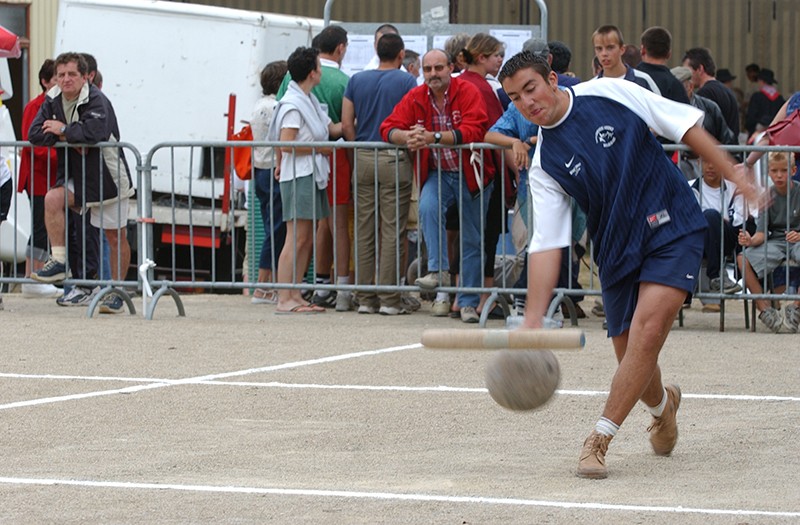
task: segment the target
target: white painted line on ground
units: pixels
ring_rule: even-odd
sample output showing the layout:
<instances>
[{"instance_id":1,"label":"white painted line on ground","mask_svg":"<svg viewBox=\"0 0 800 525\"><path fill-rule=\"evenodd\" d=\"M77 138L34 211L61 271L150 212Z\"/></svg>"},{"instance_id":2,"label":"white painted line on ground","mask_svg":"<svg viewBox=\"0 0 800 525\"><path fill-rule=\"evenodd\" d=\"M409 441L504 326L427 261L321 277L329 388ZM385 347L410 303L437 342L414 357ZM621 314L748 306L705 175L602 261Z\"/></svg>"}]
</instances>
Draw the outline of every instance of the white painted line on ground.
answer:
<instances>
[{"instance_id":1,"label":"white painted line on ground","mask_svg":"<svg viewBox=\"0 0 800 525\"><path fill-rule=\"evenodd\" d=\"M128 394L144 390L164 387L170 385L162 383L153 383L153 384L133 386L119 389L93 392L78 394L54 397L23 401L0 405L0 410L38 405L96 397L118 394Z\"/></svg>"},{"instance_id":2,"label":"white painted line on ground","mask_svg":"<svg viewBox=\"0 0 800 525\"><path fill-rule=\"evenodd\" d=\"M633 505L537 500L510 498L435 495L431 494L414 494L303 489L289 489L225 486L189 485L150 483L98 481L67 480L0 477L0 483L23 485L54 486L73 486L103 488L152 490L168 490L192 492L227 493L270 495L324 497L453 503L486 504L514 506L530 506L569 509L664 513L783 517L800 518L800 511L771 511L744 509L724 509Z\"/></svg>"},{"instance_id":3,"label":"white painted line on ground","mask_svg":"<svg viewBox=\"0 0 800 525\"><path fill-rule=\"evenodd\" d=\"M135 386L117 389L24 401L0 405L0 410L23 407L116 394L127 394L139 391L177 385L192 384L201 384L215 379L241 376L256 373L292 368L380 354L421 347L420 343L413 344L368 351L344 354L322 358L281 364L232 372L214 374L176 380L150 380L146 379L136 382L147 382L152 384ZM2 374L1 377L12 377L21 378L26 376L13 374ZM43 376L27 376L51 379L58 376ZM71 379L80 379L74 376L62 376ZM112 380L107 377L103 380Z\"/></svg>"},{"instance_id":4,"label":"white painted line on ground","mask_svg":"<svg viewBox=\"0 0 800 525\"><path fill-rule=\"evenodd\" d=\"M160 378L146 378L124 377L87 376L62 375L42 374L26 374L4 373L0 373L0 378L40 379L61 380L76 380L99 381L113 381L126 382L149 383L169 383L175 380Z\"/></svg>"},{"instance_id":5,"label":"white painted line on ground","mask_svg":"<svg viewBox=\"0 0 800 525\"><path fill-rule=\"evenodd\" d=\"M208 381L203 381L198 384L229 386L241 386L275 388L348 390L383 391L403 391L438 392L488 393L486 388L452 387L442 385L438 386L420 387L381 385L337 385L267 382ZM689 398L727 400L762 401L789 401L800 402L800 397L777 396L737 395L711 394L695 394L683 393L682 398ZM556 390L555 394L574 396L607 396L609 391L573 390Z\"/></svg>"}]
</instances>

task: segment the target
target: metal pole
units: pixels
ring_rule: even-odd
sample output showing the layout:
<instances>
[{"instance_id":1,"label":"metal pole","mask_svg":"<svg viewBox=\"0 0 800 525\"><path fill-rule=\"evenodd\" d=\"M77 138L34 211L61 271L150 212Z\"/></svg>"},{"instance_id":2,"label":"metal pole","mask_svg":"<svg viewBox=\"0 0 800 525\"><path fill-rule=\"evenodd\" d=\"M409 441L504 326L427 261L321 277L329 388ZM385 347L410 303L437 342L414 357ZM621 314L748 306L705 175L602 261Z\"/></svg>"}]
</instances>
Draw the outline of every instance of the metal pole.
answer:
<instances>
[{"instance_id":1,"label":"metal pole","mask_svg":"<svg viewBox=\"0 0 800 525\"><path fill-rule=\"evenodd\" d=\"M324 27L328 27L330 25L332 6L335 0L326 0L324 7Z\"/></svg>"},{"instance_id":2,"label":"metal pole","mask_svg":"<svg viewBox=\"0 0 800 525\"><path fill-rule=\"evenodd\" d=\"M541 38L547 41L548 10L546 5L545 0L536 0L540 10L540 20L541 34Z\"/></svg>"}]
</instances>

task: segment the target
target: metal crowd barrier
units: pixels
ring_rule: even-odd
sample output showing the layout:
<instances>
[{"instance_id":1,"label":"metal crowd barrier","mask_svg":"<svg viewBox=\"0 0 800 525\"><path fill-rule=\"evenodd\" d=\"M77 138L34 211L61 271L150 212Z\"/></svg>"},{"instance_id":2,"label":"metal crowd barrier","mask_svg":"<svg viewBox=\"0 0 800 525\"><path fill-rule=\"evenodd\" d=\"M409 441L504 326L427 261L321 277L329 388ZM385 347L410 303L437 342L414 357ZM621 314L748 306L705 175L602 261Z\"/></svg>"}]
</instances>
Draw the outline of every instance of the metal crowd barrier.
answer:
<instances>
[{"instance_id":1,"label":"metal crowd barrier","mask_svg":"<svg viewBox=\"0 0 800 525\"><path fill-rule=\"evenodd\" d=\"M103 295L121 291L132 314L135 310L125 289L142 290L144 318L151 319L160 296L171 295L183 316L183 307L178 292L205 290L242 293L243 289L360 292L429 293L410 282L402 282L412 262L403 263L398 256L394 263L394 283L378 284L381 218L376 214L370 228L376 232L369 244L359 243L359 221L358 178L353 176L366 155L372 155L374 199L379 200L377 164L380 156L395 159L393 217L396 222L404 203L399 199L400 159L407 159L405 148L383 143L329 142L248 142L234 141L200 142L185 141L156 144L143 158L135 147L126 143L103 143L84 147L126 149L132 154L129 163L136 190L136 211L128 217L136 223L137 280L112 279L101 270L98 280L69 278L63 284L104 287L87 312L90 317ZM343 272L335 255L339 250L337 231L341 211L334 205L331 210L332 234L332 283L317 283L315 262L324 250L313 236L310 268L306 273L297 264L297 219L293 221L293 238L285 240L294 244L291 282L276 282L279 251L273 237L269 265L273 275L270 282L256 283L252 274L244 281L242 260L245 256L245 227L254 230L264 226L255 223L255 215L240 207L234 188L233 148L272 147L272 166L278 165L277 148L335 149L338 154L352 154L351 176L354 218L351 258L353 282L338 285L334 277ZM501 196L500 244L495 254L503 269L510 260L513 272L501 271L494 285L468 286L451 283L446 271L438 273L441 286L433 291L451 294L475 293L489 295L481 319L482 326L495 303L509 316L508 298L528 294L525 288L515 288L513 280L526 255L505 246L509 225L506 183L493 185ZM578 260L589 273L587 289L573 287L573 264L566 264L567 287L556 288L547 316L553 316L562 304L574 325L578 323L572 297L602 295L590 243L585 257L574 257L574 244L567 249L568 261ZM699 291L694 297L721 302L720 330L724 329L724 303L729 300L799 300L800 294L725 294L720 291ZM465 159L458 154L458 226L457 258L447 250L453 264L464 269L463 201ZM485 171L488 154L505 149L488 143L454 146L429 146L429 150L466 150L482 175ZM20 239L13 238L12 274L0 277L1 284L34 283L18 272ZM367 253L374 254L374 282L362 283L358 262ZM20 212L26 206L24 194L14 193L11 221L16 225L23 216L33 217L33 210ZM800 147L748 147L726 147L730 152L787 151L800 155ZM0 146L9 150L13 172L18 170L19 152L26 142L0 142ZM443 194L442 161L439 157L431 173L436 173L439 208ZM403 231L394 238L393 251L399 255L408 235ZM331 182L335 194L339 184L339 166L333 162ZM485 220L479 222L480 246L484 244L487 233ZM259 247L251 241L246 254L253 262ZM686 156L687 147L671 145L664 148ZM499 153L499 173L506 173L505 156ZM488 254L480 250L480 269L486 267ZM270 199L279 183L272 178L268 192ZM438 239L438 253L444 253L446 239ZM481 199L479 213L485 217L488 205ZM719 254L723 272L727 263L723 248ZM443 212L437 216L439 230L446 220ZM419 234L418 255L425 251ZM766 187L766 173L760 174L760 182ZM255 184L255 168L251 168L251 183ZM787 264L784 268L788 284L790 269ZM421 162L418 153L409 162ZM764 291L768 289L766 274L763 278ZM309 281L299 282L304 273ZM477 192L482 197L486 190L482 188ZM420 212L417 227L421 229ZM291 187L297 190L296 179Z\"/></svg>"},{"instance_id":2,"label":"metal crowd barrier","mask_svg":"<svg viewBox=\"0 0 800 525\"><path fill-rule=\"evenodd\" d=\"M121 268L122 246L118 242L116 252L109 249L109 244L103 231L92 230L87 210L102 215L109 206L117 206L117 215L122 211L120 200L114 202L100 202L98 206L87 207L86 196L74 203L74 209L84 211L71 214L66 191L64 197L64 243L67 253L67 270L75 276L58 283L70 287L80 286L92 289L99 287L87 308L87 317L92 317L97 307L107 295L114 293L121 297L132 315L136 312L128 290L140 290L139 278L127 279L128 268ZM0 244L2 248L2 259L11 271L0 276L0 284L13 285L39 284L20 270L20 265L28 264L31 268L35 261L46 262L48 249L34 246L34 229L44 227L44 210L36 207L36 202L41 201L39 207L44 207L44 198L30 198L27 192L21 193L17 191L20 167L23 154L30 163L29 183L34 194L42 190L46 191L52 188L39 188L34 174L35 166L35 153L29 142L17 141L0 142L0 150L7 161L12 175L13 189L9 216L0 229ZM81 150L80 183L86 185L87 169L91 169L83 151L98 150L98 169L102 170L108 154L117 159L111 161L119 177L123 176L123 155L126 150L130 158L129 167L133 188L140 188L142 183L141 174L137 169L141 164L141 158L137 149L132 144L121 142L103 142L95 144L70 144L60 143L47 150ZM46 162L48 186L56 180L56 166ZM110 230L118 240L127 228L121 225ZM74 167L70 165L70 155L63 155L65 170L69 173ZM97 237L97 254L89 260L84 254L94 252L94 237ZM129 209L129 215L141 216L141 209ZM105 184L101 177L99 191L102 196ZM116 269L109 263L109 259L117 262ZM70 259L80 261L71 267ZM70 222L75 236L71 240ZM121 277L114 280L113 273L118 273Z\"/></svg>"}]
</instances>

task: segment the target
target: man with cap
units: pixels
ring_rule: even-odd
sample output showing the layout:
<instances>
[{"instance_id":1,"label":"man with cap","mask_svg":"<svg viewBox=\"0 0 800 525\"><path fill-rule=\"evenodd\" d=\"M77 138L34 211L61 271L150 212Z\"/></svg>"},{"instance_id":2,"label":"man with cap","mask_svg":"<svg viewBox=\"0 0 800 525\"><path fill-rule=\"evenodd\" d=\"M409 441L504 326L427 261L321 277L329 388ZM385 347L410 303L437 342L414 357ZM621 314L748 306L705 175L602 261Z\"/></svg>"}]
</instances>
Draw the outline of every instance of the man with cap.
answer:
<instances>
[{"instance_id":1,"label":"man with cap","mask_svg":"<svg viewBox=\"0 0 800 525\"><path fill-rule=\"evenodd\" d=\"M774 71L763 67L758 74L757 79L759 91L752 95L748 108L745 123L745 127L748 133L748 136L752 136L755 132L761 131L767 128L774 117L786 101L774 86L777 82L774 77Z\"/></svg>"}]
</instances>

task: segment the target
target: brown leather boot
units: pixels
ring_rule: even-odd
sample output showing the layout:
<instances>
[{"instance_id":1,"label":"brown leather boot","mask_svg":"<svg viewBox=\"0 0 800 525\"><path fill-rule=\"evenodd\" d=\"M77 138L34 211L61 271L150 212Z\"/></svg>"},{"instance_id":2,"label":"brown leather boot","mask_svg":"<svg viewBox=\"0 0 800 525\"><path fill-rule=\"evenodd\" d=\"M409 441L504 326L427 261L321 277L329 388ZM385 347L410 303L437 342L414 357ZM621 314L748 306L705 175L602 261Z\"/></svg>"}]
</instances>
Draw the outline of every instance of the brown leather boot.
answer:
<instances>
[{"instance_id":1,"label":"brown leather boot","mask_svg":"<svg viewBox=\"0 0 800 525\"><path fill-rule=\"evenodd\" d=\"M607 451L608 445L613 436L608 436L594 430L585 441L578 465L577 474L579 477L593 479L605 479L607 476L607 470L605 464L605 455Z\"/></svg>"},{"instance_id":2,"label":"brown leather boot","mask_svg":"<svg viewBox=\"0 0 800 525\"><path fill-rule=\"evenodd\" d=\"M667 403L660 418L653 417L652 422L648 429L650 433L650 441L654 451L657 455L666 456L670 455L678 439L678 432L676 420L676 413L679 407L681 399L681 390L677 385L667 384L665 387L667 394Z\"/></svg>"}]
</instances>

